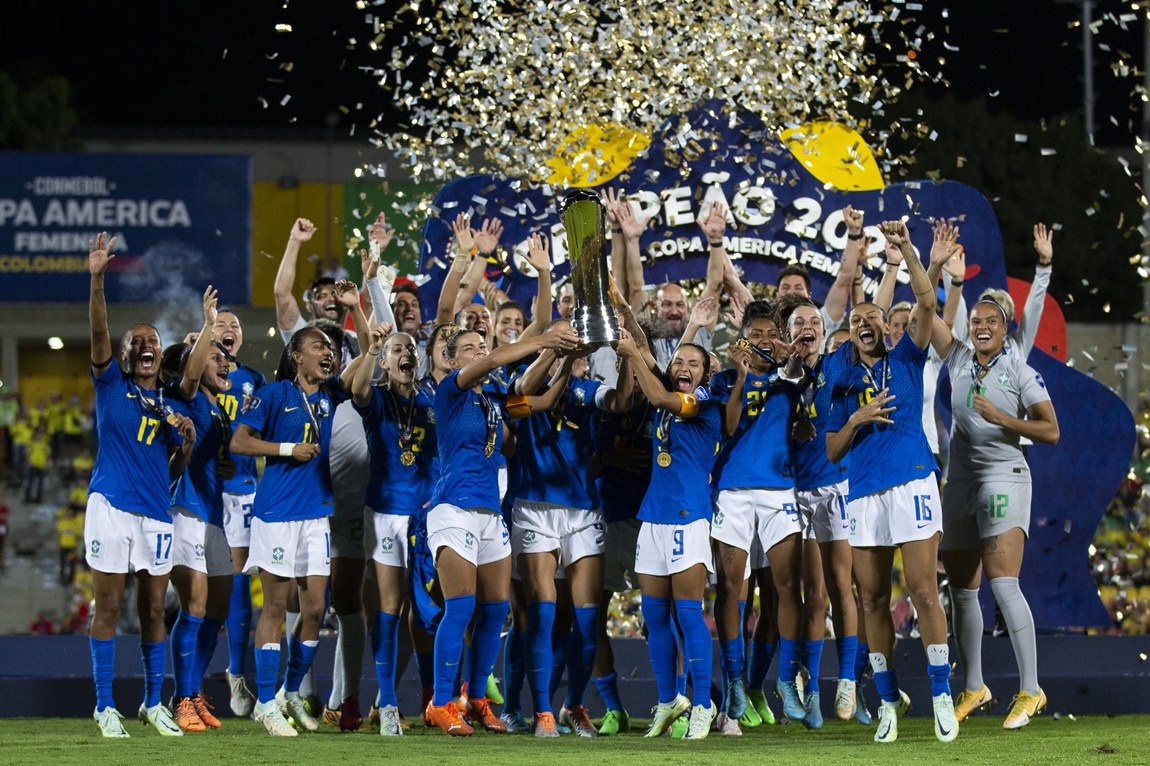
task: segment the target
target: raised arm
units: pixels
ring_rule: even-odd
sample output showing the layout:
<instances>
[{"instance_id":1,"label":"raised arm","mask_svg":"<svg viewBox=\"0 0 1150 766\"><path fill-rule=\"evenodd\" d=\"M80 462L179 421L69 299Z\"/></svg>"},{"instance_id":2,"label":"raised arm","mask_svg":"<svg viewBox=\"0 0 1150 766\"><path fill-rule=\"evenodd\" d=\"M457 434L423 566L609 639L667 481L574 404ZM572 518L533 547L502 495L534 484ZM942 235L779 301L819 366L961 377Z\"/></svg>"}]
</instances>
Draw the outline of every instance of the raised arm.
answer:
<instances>
[{"instance_id":1,"label":"raised arm","mask_svg":"<svg viewBox=\"0 0 1150 766\"><path fill-rule=\"evenodd\" d=\"M116 237L111 237L105 232L100 232L94 241L89 239L89 260L90 282L89 316L91 340L90 351L90 359L93 370L99 375L112 361L112 349L110 331L108 325L105 291L105 274L109 261L116 256L110 252L115 245Z\"/></svg>"},{"instance_id":2,"label":"raised arm","mask_svg":"<svg viewBox=\"0 0 1150 766\"><path fill-rule=\"evenodd\" d=\"M616 348L617 353L634 364L636 377L640 388L653 406L664 409L685 417L693 416L694 412L685 412L688 406L684 395L674 392L667 391L662 382L642 361L642 356L630 333L624 330Z\"/></svg>"},{"instance_id":3,"label":"raised arm","mask_svg":"<svg viewBox=\"0 0 1150 766\"><path fill-rule=\"evenodd\" d=\"M847 228L847 241L840 264L840 269L826 296L823 307L830 320L836 325L841 322L846 311L859 260L863 231L863 212L854 210L852 206L848 205L842 210Z\"/></svg>"},{"instance_id":4,"label":"raised arm","mask_svg":"<svg viewBox=\"0 0 1150 766\"><path fill-rule=\"evenodd\" d=\"M454 255L451 266L444 278L441 288L435 321L436 325L453 322L456 314L456 300L460 290L461 282L466 281L469 269L478 252L478 248L475 244L475 233L469 226L470 218L465 214L461 214L454 219L452 226L454 237Z\"/></svg>"},{"instance_id":5,"label":"raised arm","mask_svg":"<svg viewBox=\"0 0 1150 766\"><path fill-rule=\"evenodd\" d=\"M628 283L626 245L626 241L617 212L618 204L628 204L622 197L622 191L608 187L601 192L601 198L607 210L608 220L611 226L611 242L610 261L612 277L616 285L622 294L628 294Z\"/></svg>"},{"instance_id":6,"label":"raised arm","mask_svg":"<svg viewBox=\"0 0 1150 766\"><path fill-rule=\"evenodd\" d=\"M381 255L390 243L394 235L394 229L387 224L385 214L381 211L374 222L368 228L369 250L360 250L361 263L363 272L363 285L360 293L365 293L372 312L373 322L385 322L395 327L396 323L391 304L391 293L394 282L395 270L381 263Z\"/></svg>"},{"instance_id":7,"label":"raised arm","mask_svg":"<svg viewBox=\"0 0 1150 766\"><path fill-rule=\"evenodd\" d=\"M300 317L299 306L293 294L299 251L302 243L310 240L317 229L309 219L299 218L292 225L288 241L277 272L274 284L274 295L277 321L280 331L289 332L294 328Z\"/></svg>"},{"instance_id":8,"label":"raised arm","mask_svg":"<svg viewBox=\"0 0 1150 766\"><path fill-rule=\"evenodd\" d=\"M731 348L729 356L736 372L736 377L728 393L728 397L724 407L723 432L725 436L730 437L736 432L742 415L745 383L750 368L751 352L748 344L744 340L736 343Z\"/></svg>"},{"instance_id":9,"label":"raised arm","mask_svg":"<svg viewBox=\"0 0 1150 766\"><path fill-rule=\"evenodd\" d=\"M550 323L552 318L551 279L551 263L547 238L534 232L529 238L526 259L537 273L537 290L531 322L525 329L520 339L542 334Z\"/></svg>"},{"instance_id":10,"label":"raised arm","mask_svg":"<svg viewBox=\"0 0 1150 766\"><path fill-rule=\"evenodd\" d=\"M692 311L679 343L690 343L694 341L699 329L713 326L717 320L719 304L718 294L711 294L698 301Z\"/></svg>"},{"instance_id":11,"label":"raised arm","mask_svg":"<svg viewBox=\"0 0 1150 766\"><path fill-rule=\"evenodd\" d=\"M645 283L640 250L640 239L648 224L650 219L642 219L637 216L630 202L622 200L615 210L625 239L626 282L629 292L624 295L629 305L638 307L644 311L649 304L649 296L644 287Z\"/></svg>"},{"instance_id":12,"label":"raised arm","mask_svg":"<svg viewBox=\"0 0 1150 766\"><path fill-rule=\"evenodd\" d=\"M946 292L946 297L943 307L942 318L948 328L954 328L961 309L965 308L963 297L963 287L966 268L964 250L960 245L954 249L954 253L944 265ZM965 311L963 311L964 317L965 322Z\"/></svg>"},{"instance_id":13,"label":"raised arm","mask_svg":"<svg viewBox=\"0 0 1150 766\"><path fill-rule=\"evenodd\" d=\"M916 346L921 349L925 349L930 341L933 320L937 307L937 298L935 289L942 266L942 262L931 262L932 276L928 274L914 252L906 225L901 221L889 221L882 224L882 232L887 239L898 247L908 268L916 301L912 310L908 332ZM952 228L944 223L944 229L936 228L935 241L938 242L940 236L949 236ZM953 237L957 237L957 230L953 229Z\"/></svg>"},{"instance_id":14,"label":"raised arm","mask_svg":"<svg viewBox=\"0 0 1150 766\"><path fill-rule=\"evenodd\" d=\"M358 345L361 349L368 345L370 341L369 323L360 303L359 291L355 284L349 280L342 280L335 284L336 297L338 302L347 308L352 317L357 337Z\"/></svg>"},{"instance_id":15,"label":"raised arm","mask_svg":"<svg viewBox=\"0 0 1150 766\"><path fill-rule=\"evenodd\" d=\"M203 295L202 303L204 322L186 361L183 374L179 384L180 393L185 400L192 400L198 388L215 338L214 326L217 316L217 291L209 285Z\"/></svg>"},{"instance_id":16,"label":"raised arm","mask_svg":"<svg viewBox=\"0 0 1150 766\"><path fill-rule=\"evenodd\" d=\"M360 356L359 363L355 368L349 383L344 382L352 395L354 404L360 407L366 407L372 401L372 384L374 368L378 362L387 338L391 333L391 327L378 322L371 327L369 345L361 346L364 350Z\"/></svg>"},{"instance_id":17,"label":"raised arm","mask_svg":"<svg viewBox=\"0 0 1150 766\"><path fill-rule=\"evenodd\" d=\"M1022 311L1017 318L1017 329L1011 338L1017 344L1020 357L1025 359L1033 347L1038 331L1046 295L1052 274L1053 248L1052 242L1053 230L1048 230L1044 224L1040 223L1034 226L1034 248L1038 255L1038 260L1034 279L1031 285Z\"/></svg>"},{"instance_id":18,"label":"raised arm","mask_svg":"<svg viewBox=\"0 0 1150 766\"><path fill-rule=\"evenodd\" d=\"M573 328L559 326L546 334L522 340L512 344L501 345L486 355L475 359L459 371L456 383L461 390L471 387L481 382L492 370L517 361L544 349L567 351L573 350L578 345L578 337Z\"/></svg>"},{"instance_id":19,"label":"raised arm","mask_svg":"<svg viewBox=\"0 0 1150 766\"><path fill-rule=\"evenodd\" d=\"M471 263L456 297L453 315L462 310L473 301L475 295L487 280L484 275L486 270L487 257L496 251L503 229L500 219L485 219L479 231L474 233L474 247L477 256ZM498 308L497 304L488 306L493 312ZM501 298L506 299L505 293Z\"/></svg>"},{"instance_id":20,"label":"raised arm","mask_svg":"<svg viewBox=\"0 0 1150 766\"><path fill-rule=\"evenodd\" d=\"M903 262L903 255L899 247L887 240L884 244L884 253L885 261L883 274L873 302L877 306L885 312L889 310L893 302L894 289L897 283L897 277Z\"/></svg>"}]
</instances>

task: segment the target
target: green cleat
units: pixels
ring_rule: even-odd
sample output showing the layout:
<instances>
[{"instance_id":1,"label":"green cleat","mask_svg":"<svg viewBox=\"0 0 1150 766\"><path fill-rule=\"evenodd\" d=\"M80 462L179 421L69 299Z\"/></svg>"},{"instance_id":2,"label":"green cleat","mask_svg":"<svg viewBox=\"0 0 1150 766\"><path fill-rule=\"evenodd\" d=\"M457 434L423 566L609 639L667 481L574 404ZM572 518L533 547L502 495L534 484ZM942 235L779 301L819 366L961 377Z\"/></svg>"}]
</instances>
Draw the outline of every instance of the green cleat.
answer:
<instances>
[{"instance_id":1,"label":"green cleat","mask_svg":"<svg viewBox=\"0 0 1150 766\"><path fill-rule=\"evenodd\" d=\"M630 721L629 714L624 710L608 709L605 714L598 728L599 736L614 736L620 733L629 731L630 725Z\"/></svg>"},{"instance_id":2,"label":"green cleat","mask_svg":"<svg viewBox=\"0 0 1150 766\"><path fill-rule=\"evenodd\" d=\"M686 715L682 715L675 719L668 731L672 739L684 739L689 730L689 720Z\"/></svg>"},{"instance_id":3,"label":"green cleat","mask_svg":"<svg viewBox=\"0 0 1150 766\"><path fill-rule=\"evenodd\" d=\"M494 674L490 674L487 679L486 688L486 697L493 703L499 705L503 705L505 700L499 688L498 681Z\"/></svg>"},{"instance_id":4,"label":"green cleat","mask_svg":"<svg viewBox=\"0 0 1150 766\"><path fill-rule=\"evenodd\" d=\"M759 717L761 724L770 725L776 725L777 721L767 701L765 692L761 689L750 689L747 693L749 703L748 712L752 707ZM743 724L742 719L739 723Z\"/></svg>"}]
</instances>

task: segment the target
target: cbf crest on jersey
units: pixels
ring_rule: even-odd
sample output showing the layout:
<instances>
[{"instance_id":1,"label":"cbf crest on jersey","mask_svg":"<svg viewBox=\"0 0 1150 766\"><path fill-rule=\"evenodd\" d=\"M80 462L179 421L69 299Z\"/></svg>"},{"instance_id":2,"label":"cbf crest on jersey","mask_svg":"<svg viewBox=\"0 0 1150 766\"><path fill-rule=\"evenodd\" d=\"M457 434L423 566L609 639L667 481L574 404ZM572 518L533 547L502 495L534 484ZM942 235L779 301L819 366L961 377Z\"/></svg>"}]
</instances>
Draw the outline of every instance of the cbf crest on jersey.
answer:
<instances>
[{"instance_id":1,"label":"cbf crest on jersey","mask_svg":"<svg viewBox=\"0 0 1150 766\"><path fill-rule=\"evenodd\" d=\"M427 407L425 410L425 416L428 423L432 425L436 424L434 408L432 407Z\"/></svg>"},{"instance_id":2,"label":"cbf crest on jersey","mask_svg":"<svg viewBox=\"0 0 1150 766\"><path fill-rule=\"evenodd\" d=\"M320 399L319 404L319 413L321 417L327 417L330 413L330 401L326 399Z\"/></svg>"},{"instance_id":3,"label":"cbf crest on jersey","mask_svg":"<svg viewBox=\"0 0 1150 766\"><path fill-rule=\"evenodd\" d=\"M249 384L245 383L245 392L241 412L241 414L258 409L261 403L261 400L253 394L248 394L246 390Z\"/></svg>"}]
</instances>

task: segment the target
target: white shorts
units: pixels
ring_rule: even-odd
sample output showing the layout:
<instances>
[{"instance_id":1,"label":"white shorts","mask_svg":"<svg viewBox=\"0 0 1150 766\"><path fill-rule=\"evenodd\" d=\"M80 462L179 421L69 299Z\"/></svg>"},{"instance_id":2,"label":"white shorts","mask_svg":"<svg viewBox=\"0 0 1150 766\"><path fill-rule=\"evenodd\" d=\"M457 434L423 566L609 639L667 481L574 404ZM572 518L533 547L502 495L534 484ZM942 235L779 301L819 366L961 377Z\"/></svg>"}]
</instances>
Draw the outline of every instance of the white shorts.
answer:
<instances>
[{"instance_id":1,"label":"white shorts","mask_svg":"<svg viewBox=\"0 0 1150 766\"><path fill-rule=\"evenodd\" d=\"M406 569L409 561L409 516L385 513L378 513L367 507L364 515L370 513L371 526L369 533L369 541L372 550L371 559L383 565L397 568Z\"/></svg>"},{"instance_id":2,"label":"white shorts","mask_svg":"<svg viewBox=\"0 0 1150 766\"><path fill-rule=\"evenodd\" d=\"M636 586L637 585L629 581L628 576L634 574L636 560L636 545L642 522L635 518L631 518L607 523L606 528L602 590L617 593Z\"/></svg>"},{"instance_id":3,"label":"white shorts","mask_svg":"<svg viewBox=\"0 0 1150 766\"><path fill-rule=\"evenodd\" d=\"M368 546L374 543L365 533L374 522L370 517L376 515L373 510L363 505L363 499L360 495L359 503L354 510L336 502L334 513L329 519L331 538L331 553L332 557L364 560L368 558Z\"/></svg>"},{"instance_id":4,"label":"white shorts","mask_svg":"<svg viewBox=\"0 0 1150 766\"><path fill-rule=\"evenodd\" d=\"M852 547L893 547L905 543L926 539L942 531L942 510L935 476L932 472L927 476L848 502L847 509L850 527L848 541Z\"/></svg>"},{"instance_id":5,"label":"white shorts","mask_svg":"<svg viewBox=\"0 0 1150 766\"><path fill-rule=\"evenodd\" d=\"M142 515L115 509L101 493L91 493L87 502L84 532L86 562L91 569L104 573L116 574L146 571L152 575L168 575L172 569L173 523L156 520Z\"/></svg>"},{"instance_id":6,"label":"white shorts","mask_svg":"<svg viewBox=\"0 0 1150 766\"><path fill-rule=\"evenodd\" d=\"M229 575L233 573L230 548L223 529L207 523L182 507L174 506L172 510L174 540L172 554L172 565L185 567L205 574L210 577Z\"/></svg>"},{"instance_id":7,"label":"white shorts","mask_svg":"<svg viewBox=\"0 0 1150 766\"><path fill-rule=\"evenodd\" d=\"M484 510L466 510L453 505L440 503L430 510L427 517L427 529L429 546L437 559L440 548L447 547L476 566L495 562L511 555L509 533L501 515Z\"/></svg>"},{"instance_id":8,"label":"white shorts","mask_svg":"<svg viewBox=\"0 0 1150 766\"><path fill-rule=\"evenodd\" d=\"M250 544L250 530L255 494L234 494L225 492L222 496L223 500L223 512L224 530L229 546L235 548L248 548Z\"/></svg>"},{"instance_id":9,"label":"white shorts","mask_svg":"<svg viewBox=\"0 0 1150 766\"><path fill-rule=\"evenodd\" d=\"M314 519L274 522L265 522L258 518L253 518L251 526L251 543L245 573L254 574L261 569L281 577L329 576L330 572L330 536L328 516Z\"/></svg>"},{"instance_id":10,"label":"white shorts","mask_svg":"<svg viewBox=\"0 0 1150 766\"><path fill-rule=\"evenodd\" d=\"M635 574L669 576L686 570L697 564L703 564L709 573L714 573L710 535L710 522L705 519L700 519L685 525L665 524L643 522L638 535L635 554Z\"/></svg>"},{"instance_id":11,"label":"white shorts","mask_svg":"<svg viewBox=\"0 0 1150 766\"><path fill-rule=\"evenodd\" d=\"M811 490L797 490L796 495L804 526L804 539L813 539L819 543L848 540L850 529L846 498L848 494L848 482L846 480L833 484L827 485Z\"/></svg>"},{"instance_id":12,"label":"white shorts","mask_svg":"<svg viewBox=\"0 0 1150 766\"><path fill-rule=\"evenodd\" d=\"M770 568L770 563L766 552L757 538L752 541L750 552L748 552L748 567L751 571L756 570Z\"/></svg>"},{"instance_id":13,"label":"white shorts","mask_svg":"<svg viewBox=\"0 0 1150 766\"><path fill-rule=\"evenodd\" d=\"M766 489L734 489L719 491L710 531L711 539L742 549L750 553L753 542L757 542L764 553L786 538L802 531L795 494L791 489L776 490ZM750 576L751 563L749 555L745 576Z\"/></svg>"},{"instance_id":14,"label":"white shorts","mask_svg":"<svg viewBox=\"0 0 1150 766\"><path fill-rule=\"evenodd\" d=\"M586 556L603 555L605 547L605 527L600 510L573 509L550 503L516 499L512 513L512 526L511 547L514 555L542 553L558 551L558 563L560 570Z\"/></svg>"},{"instance_id":15,"label":"white shorts","mask_svg":"<svg viewBox=\"0 0 1150 766\"><path fill-rule=\"evenodd\" d=\"M943 502L943 537L939 550L980 550L980 540L999 535L1018 527L1028 536L1031 514L1032 486L1030 481L989 480L985 481L953 479L948 482Z\"/></svg>"}]
</instances>

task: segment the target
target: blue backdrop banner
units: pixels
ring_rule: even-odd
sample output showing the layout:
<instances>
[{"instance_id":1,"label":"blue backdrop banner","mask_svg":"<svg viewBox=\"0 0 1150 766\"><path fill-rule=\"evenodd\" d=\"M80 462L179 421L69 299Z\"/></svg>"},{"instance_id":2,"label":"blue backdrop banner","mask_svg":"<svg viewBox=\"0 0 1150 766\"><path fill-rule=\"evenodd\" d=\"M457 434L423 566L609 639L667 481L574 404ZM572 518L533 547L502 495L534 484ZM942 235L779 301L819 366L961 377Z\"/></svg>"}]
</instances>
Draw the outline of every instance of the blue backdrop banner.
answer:
<instances>
[{"instance_id":1,"label":"blue backdrop banner","mask_svg":"<svg viewBox=\"0 0 1150 766\"><path fill-rule=\"evenodd\" d=\"M0 302L87 302L89 285L87 243L97 232L106 231L118 237L106 282L107 301L126 303L168 303L202 291L207 284L226 285L229 302L250 303L251 194L252 187L251 158L243 156L99 154L0 152Z\"/></svg>"}]
</instances>

